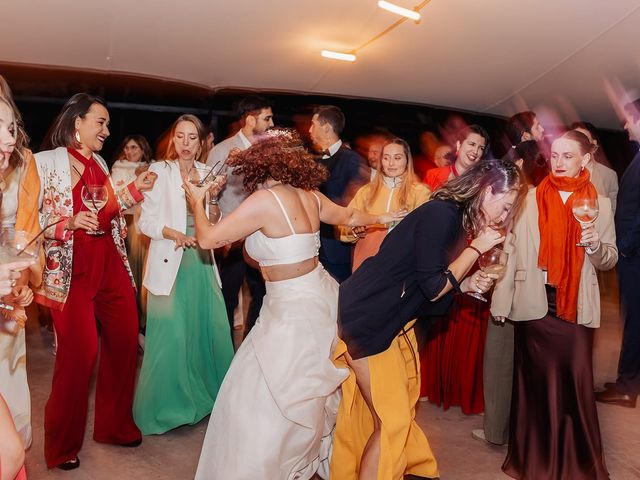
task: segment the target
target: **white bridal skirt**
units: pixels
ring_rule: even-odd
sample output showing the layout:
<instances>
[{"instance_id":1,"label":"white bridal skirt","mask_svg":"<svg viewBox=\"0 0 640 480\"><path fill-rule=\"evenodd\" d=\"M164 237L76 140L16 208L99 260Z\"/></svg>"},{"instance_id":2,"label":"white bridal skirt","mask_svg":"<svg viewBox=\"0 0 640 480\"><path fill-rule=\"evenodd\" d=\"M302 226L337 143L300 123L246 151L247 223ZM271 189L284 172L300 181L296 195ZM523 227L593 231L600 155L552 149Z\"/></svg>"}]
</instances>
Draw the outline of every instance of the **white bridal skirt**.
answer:
<instances>
[{"instance_id":1,"label":"white bridal skirt","mask_svg":"<svg viewBox=\"0 0 640 480\"><path fill-rule=\"evenodd\" d=\"M327 479L332 432L340 399L340 386L347 376L347 370L336 368L331 359L337 336L337 308L338 284L319 264L316 269L300 277L277 282L266 282L266 295L256 324L238 350L221 386L209 422L196 474L197 480L308 480L316 473Z\"/></svg>"}]
</instances>

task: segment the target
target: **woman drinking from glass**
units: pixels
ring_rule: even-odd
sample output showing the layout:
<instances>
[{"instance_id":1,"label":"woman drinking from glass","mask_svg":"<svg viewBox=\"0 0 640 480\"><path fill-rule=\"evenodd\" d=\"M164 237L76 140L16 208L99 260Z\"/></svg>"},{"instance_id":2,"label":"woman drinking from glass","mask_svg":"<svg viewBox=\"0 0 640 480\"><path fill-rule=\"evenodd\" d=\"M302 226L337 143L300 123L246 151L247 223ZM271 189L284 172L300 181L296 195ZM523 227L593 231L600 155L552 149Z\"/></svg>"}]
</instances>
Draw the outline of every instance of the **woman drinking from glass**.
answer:
<instances>
[{"instance_id":1,"label":"woman drinking from glass","mask_svg":"<svg viewBox=\"0 0 640 480\"><path fill-rule=\"evenodd\" d=\"M348 348L344 355L351 372L349 379L342 385L343 397L338 416L331 465L331 478L358 478L362 480L399 480L410 474L430 478L439 476L436 462L425 436L415 421L415 406L418 399L417 379L419 367L415 337L410 333L415 317L442 315L449 309L454 291L486 293L497 276L480 271L467 275L479 256L503 241L505 237L493 226L508 222L518 209L524 186L520 171L512 162L492 160L481 162L459 177L448 182L433 194L432 199L408 214L387 236L378 253L366 261L340 286L339 317L340 336ZM366 409L353 408L354 391L364 399ZM466 247L466 236L473 239Z\"/></svg>"}]
</instances>

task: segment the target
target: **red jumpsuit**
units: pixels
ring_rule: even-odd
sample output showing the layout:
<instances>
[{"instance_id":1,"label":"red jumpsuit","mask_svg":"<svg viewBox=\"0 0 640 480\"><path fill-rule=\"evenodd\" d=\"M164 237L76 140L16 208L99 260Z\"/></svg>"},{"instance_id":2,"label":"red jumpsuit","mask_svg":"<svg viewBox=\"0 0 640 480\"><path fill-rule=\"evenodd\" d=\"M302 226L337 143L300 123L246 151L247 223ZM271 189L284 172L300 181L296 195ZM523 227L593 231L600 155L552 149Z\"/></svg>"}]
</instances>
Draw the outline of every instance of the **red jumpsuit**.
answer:
<instances>
[{"instance_id":1,"label":"red jumpsuit","mask_svg":"<svg viewBox=\"0 0 640 480\"><path fill-rule=\"evenodd\" d=\"M45 408L45 459L50 468L74 459L81 448L86 427L89 387L99 350L100 354L97 377L95 407L94 440L105 443L124 444L140 440L141 434L132 418L132 408L137 360L138 319L134 288L111 235L111 221L119 212L119 206L106 174L93 159L87 159L74 150L69 152L86 166L82 178L72 190L74 215L84 208L81 198L82 185L99 184L107 185L109 200L98 216L101 229L107 232L101 236L91 236L79 229L73 232L73 266L70 290L63 310L51 309L57 340L57 353L51 392Z\"/></svg>"}]
</instances>

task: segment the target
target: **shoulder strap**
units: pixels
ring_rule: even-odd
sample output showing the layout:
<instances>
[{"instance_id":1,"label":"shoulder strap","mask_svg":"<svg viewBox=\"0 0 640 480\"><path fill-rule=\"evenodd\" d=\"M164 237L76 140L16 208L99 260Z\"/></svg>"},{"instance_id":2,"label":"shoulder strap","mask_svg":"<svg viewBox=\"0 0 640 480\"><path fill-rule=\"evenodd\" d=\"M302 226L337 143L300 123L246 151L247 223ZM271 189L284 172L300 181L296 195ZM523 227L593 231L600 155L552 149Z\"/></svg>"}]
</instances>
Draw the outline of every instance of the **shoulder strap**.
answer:
<instances>
[{"instance_id":1,"label":"shoulder strap","mask_svg":"<svg viewBox=\"0 0 640 480\"><path fill-rule=\"evenodd\" d=\"M316 193L315 191L311 191L311 192L315 197L317 201L318 205L318 211L320 211L321 207L321 203L320 199Z\"/></svg>"},{"instance_id":2,"label":"shoulder strap","mask_svg":"<svg viewBox=\"0 0 640 480\"><path fill-rule=\"evenodd\" d=\"M271 189L267 189L274 197L279 205L288 224L293 234L296 235L296 233L293 227L288 215L282 202L278 195L273 191Z\"/></svg>"}]
</instances>

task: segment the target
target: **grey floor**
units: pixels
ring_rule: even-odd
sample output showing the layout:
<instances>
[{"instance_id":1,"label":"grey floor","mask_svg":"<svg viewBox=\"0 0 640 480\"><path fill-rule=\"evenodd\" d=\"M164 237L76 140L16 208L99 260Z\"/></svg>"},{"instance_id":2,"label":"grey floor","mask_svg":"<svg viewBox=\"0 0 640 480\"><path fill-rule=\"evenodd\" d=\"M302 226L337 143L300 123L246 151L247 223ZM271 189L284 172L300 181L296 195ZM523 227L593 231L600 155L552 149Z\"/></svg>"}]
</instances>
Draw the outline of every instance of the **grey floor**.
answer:
<instances>
[{"instance_id":1,"label":"grey floor","mask_svg":"<svg viewBox=\"0 0 640 480\"><path fill-rule=\"evenodd\" d=\"M52 335L32 322L28 328L28 367L33 412L34 442L27 454L27 467L30 480L44 478L76 480L145 479L192 479L194 473L206 427L207 419L194 426L183 427L160 436L145 437L140 448L129 449L99 444L91 440L93 409L90 410L85 443L80 455L82 466L74 471L47 470L43 456L43 408L50 389L51 376L55 357L51 353ZM506 450L498 447L490 447L473 439L470 435L471 430L482 426L482 416L463 416L457 407L445 412L429 403L419 403L418 421L427 434L439 463L442 480L460 480L471 479L490 480L507 479L500 469ZM640 407L633 409L604 405L599 405L600 422L605 450L606 461L613 480L640 479ZM607 276L603 289L603 311L602 328L597 332L594 359L596 384L615 378L621 333L614 278Z\"/></svg>"}]
</instances>

